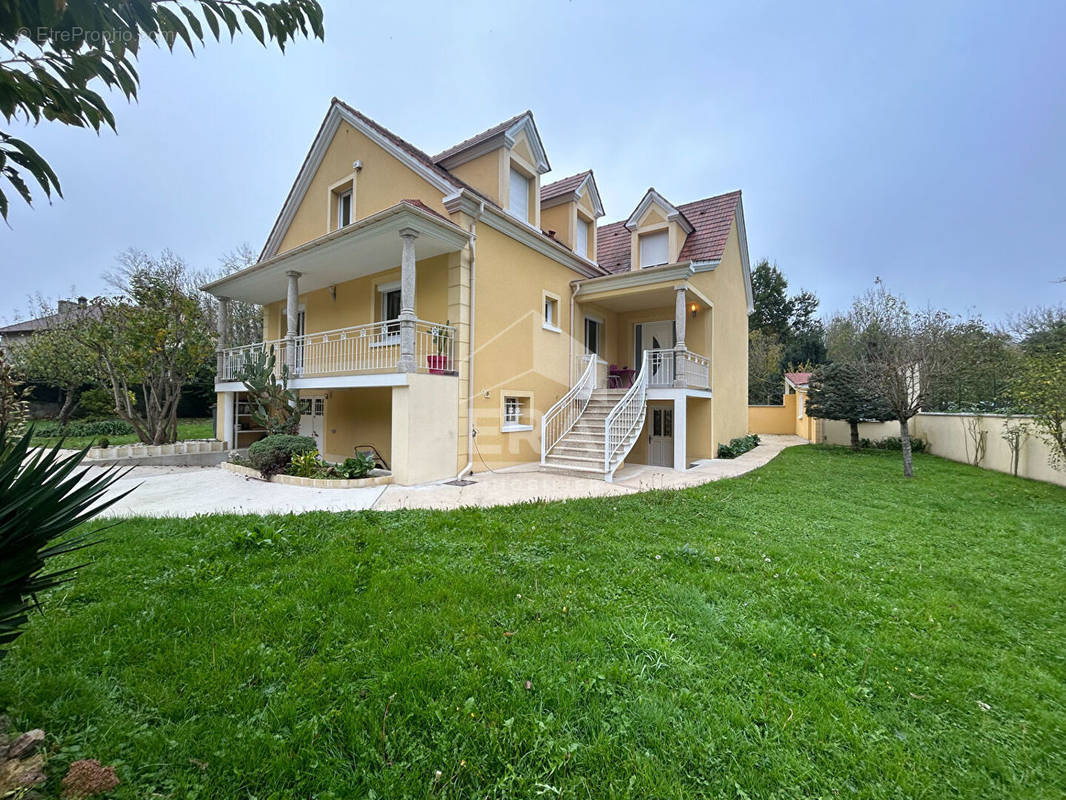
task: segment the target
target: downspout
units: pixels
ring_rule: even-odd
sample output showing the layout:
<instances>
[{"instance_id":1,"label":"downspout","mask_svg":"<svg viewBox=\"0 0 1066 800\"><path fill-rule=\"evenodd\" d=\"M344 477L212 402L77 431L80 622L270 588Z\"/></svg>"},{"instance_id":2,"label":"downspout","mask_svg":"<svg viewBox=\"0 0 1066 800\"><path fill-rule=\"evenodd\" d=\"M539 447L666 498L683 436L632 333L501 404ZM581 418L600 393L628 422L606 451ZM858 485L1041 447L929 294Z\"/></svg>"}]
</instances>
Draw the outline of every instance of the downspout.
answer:
<instances>
[{"instance_id":1,"label":"downspout","mask_svg":"<svg viewBox=\"0 0 1066 800\"><path fill-rule=\"evenodd\" d=\"M470 310L469 337L468 374L468 462L456 476L456 480L460 480L472 470L474 450L474 384L476 297L476 249L477 225L484 212L485 202L481 201L470 230L471 238Z\"/></svg>"}]
</instances>

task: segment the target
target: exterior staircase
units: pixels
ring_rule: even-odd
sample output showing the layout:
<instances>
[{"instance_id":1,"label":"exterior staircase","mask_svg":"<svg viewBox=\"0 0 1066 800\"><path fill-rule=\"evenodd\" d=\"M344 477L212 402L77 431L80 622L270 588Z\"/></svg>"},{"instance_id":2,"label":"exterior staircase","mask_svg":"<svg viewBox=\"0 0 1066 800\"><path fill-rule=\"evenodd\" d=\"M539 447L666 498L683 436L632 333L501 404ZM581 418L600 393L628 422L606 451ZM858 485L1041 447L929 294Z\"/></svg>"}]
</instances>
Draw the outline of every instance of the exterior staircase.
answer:
<instances>
[{"instance_id":1,"label":"exterior staircase","mask_svg":"<svg viewBox=\"0 0 1066 800\"><path fill-rule=\"evenodd\" d=\"M591 394L587 405L571 428L545 456L542 466L554 472L561 472L590 478L609 479L605 471L605 422L608 415L626 393L627 389L594 389ZM639 425L622 447L627 454L640 431Z\"/></svg>"}]
</instances>

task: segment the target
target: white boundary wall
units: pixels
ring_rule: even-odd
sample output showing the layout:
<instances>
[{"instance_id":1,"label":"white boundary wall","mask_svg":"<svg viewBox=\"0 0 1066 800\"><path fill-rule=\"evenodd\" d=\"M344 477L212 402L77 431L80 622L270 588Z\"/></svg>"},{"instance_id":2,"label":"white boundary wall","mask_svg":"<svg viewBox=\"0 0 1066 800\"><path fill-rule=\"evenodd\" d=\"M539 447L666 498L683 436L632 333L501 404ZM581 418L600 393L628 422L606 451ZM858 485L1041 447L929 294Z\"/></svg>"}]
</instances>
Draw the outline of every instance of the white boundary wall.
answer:
<instances>
[{"instance_id":1,"label":"white boundary wall","mask_svg":"<svg viewBox=\"0 0 1066 800\"><path fill-rule=\"evenodd\" d=\"M929 453L953 460L970 463L974 446L965 428L968 420L980 415L982 430L987 431L985 455L981 463L981 467L1007 473L1011 472L1011 452L1002 437L1004 425L1008 420L1026 419L1025 417L994 414L979 415L924 412L911 420L910 429L911 435L924 439ZM1049 451L1047 445L1031 432L1023 443L1020 454L1018 476L1066 486L1066 472L1053 469L1048 462ZM860 437L875 440L899 436L899 426L897 422L860 423ZM845 422L826 420L822 426L824 443L846 445L850 443L849 425Z\"/></svg>"}]
</instances>

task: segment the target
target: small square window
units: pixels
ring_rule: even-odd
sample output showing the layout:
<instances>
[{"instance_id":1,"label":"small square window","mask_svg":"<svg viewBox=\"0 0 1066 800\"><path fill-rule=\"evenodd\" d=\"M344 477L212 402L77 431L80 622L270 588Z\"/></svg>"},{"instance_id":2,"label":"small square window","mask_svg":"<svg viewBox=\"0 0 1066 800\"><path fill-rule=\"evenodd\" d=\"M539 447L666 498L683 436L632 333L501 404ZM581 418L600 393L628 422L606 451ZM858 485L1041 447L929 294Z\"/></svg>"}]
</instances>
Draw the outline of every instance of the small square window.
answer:
<instances>
[{"instance_id":1,"label":"small square window","mask_svg":"<svg viewBox=\"0 0 1066 800\"><path fill-rule=\"evenodd\" d=\"M531 400L530 396L517 395L515 396L504 396L503 401L503 414L502 431L525 431L532 430L531 411Z\"/></svg>"}]
</instances>

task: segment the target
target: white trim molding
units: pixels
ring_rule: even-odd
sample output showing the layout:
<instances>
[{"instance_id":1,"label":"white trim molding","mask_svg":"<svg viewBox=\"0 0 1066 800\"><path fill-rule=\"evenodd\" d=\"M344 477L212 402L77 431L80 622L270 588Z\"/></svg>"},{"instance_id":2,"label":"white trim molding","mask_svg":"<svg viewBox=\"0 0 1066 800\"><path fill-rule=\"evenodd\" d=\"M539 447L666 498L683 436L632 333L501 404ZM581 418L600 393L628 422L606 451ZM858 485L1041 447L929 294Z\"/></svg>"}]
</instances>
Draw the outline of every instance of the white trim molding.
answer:
<instances>
[{"instance_id":1,"label":"white trim molding","mask_svg":"<svg viewBox=\"0 0 1066 800\"><path fill-rule=\"evenodd\" d=\"M649 188L637 207L623 225L630 231L636 230L640 219L652 204L658 205L664 211L668 221L678 223L686 234L692 234L695 229L678 208L673 205L663 197L653 188Z\"/></svg>"},{"instance_id":2,"label":"white trim molding","mask_svg":"<svg viewBox=\"0 0 1066 800\"><path fill-rule=\"evenodd\" d=\"M464 148L451 153L442 159L435 159L435 163L448 170L503 147L510 149L514 147L518 135L524 131L534 158L534 165L538 174L543 174L551 170L543 144L530 111L526 112L508 128L488 137L475 142Z\"/></svg>"},{"instance_id":3,"label":"white trim molding","mask_svg":"<svg viewBox=\"0 0 1066 800\"><path fill-rule=\"evenodd\" d=\"M366 123L338 100L334 99L274 225L260 256L260 260L265 260L276 255L282 240L305 196L326 152L342 122L347 123L428 182L444 194L454 192L458 187L428 165Z\"/></svg>"}]
</instances>

